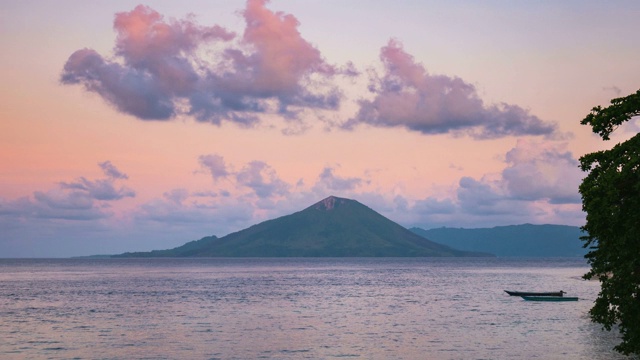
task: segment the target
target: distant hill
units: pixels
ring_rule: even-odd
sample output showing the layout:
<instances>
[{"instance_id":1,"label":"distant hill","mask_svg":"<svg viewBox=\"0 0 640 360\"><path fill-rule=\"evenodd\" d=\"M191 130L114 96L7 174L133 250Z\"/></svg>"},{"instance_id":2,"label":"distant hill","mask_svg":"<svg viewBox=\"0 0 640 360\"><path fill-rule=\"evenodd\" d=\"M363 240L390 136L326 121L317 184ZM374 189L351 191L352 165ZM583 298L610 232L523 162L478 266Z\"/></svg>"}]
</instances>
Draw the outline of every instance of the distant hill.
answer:
<instances>
[{"instance_id":1,"label":"distant hill","mask_svg":"<svg viewBox=\"0 0 640 360\"><path fill-rule=\"evenodd\" d=\"M465 256L493 256L489 254L455 250L445 245L435 243L413 232L390 220L357 201L331 196L299 212L261 223L220 238L213 236L203 238L173 249L120 254L113 257L442 257Z\"/></svg>"},{"instance_id":2,"label":"distant hill","mask_svg":"<svg viewBox=\"0 0 640 360\"><path fill-rule=\"evenodd\" d=\"M438 243L462 250L469 251L489 252L500 257L582 257L587 253L587 249L582 248L582 242L579 238L584 235L579 227L560 225L540 225L525 224L521 225L504 226L489 228L466 229L458 228L439 228L427 230L416 228L409 229L417 234L428 238Z\"/></svg>"}]
</instances>

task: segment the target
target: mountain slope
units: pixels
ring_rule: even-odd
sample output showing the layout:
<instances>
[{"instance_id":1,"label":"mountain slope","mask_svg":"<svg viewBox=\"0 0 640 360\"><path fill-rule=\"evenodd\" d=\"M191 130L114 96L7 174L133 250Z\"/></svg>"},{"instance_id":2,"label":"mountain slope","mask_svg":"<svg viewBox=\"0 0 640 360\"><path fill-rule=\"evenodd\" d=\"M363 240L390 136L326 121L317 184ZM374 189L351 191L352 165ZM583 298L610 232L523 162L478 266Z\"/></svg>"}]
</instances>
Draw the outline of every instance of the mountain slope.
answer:
<instances>
[{"instance_id":1,"label":"mountain slope","mask_svg":"<svg viewBox=\"0 0 640 360\"><path fill-rule=\"evenodd\" d=\"M582 247L582 243L579 238L584 235L579 227L560 225L541 225L524 224L520 225L504 226L489 228L468 229L454 228L439 228L427 230L416 228L410 230L433 241L458 249L469 251L489 252L500 257L580 257L585 255L587 250Z\"/></svg>"},{"instance_id":2,"label":"mountain slope","mask_svg":"<svg viewBox=\"0 0 640 360\"><path fill-rule=\"evenodd\" d=\"M459 256L489 256L491 255L455 250L447 246L435 243L414 233L356 201L331 196L299 212L261 223L221 238L211 237L188 243L178 248L144 253L126 253L118 257L172 257L176 256L189 257L193 256L200 257L388 257Z\"/></svg>"}]
</instances>

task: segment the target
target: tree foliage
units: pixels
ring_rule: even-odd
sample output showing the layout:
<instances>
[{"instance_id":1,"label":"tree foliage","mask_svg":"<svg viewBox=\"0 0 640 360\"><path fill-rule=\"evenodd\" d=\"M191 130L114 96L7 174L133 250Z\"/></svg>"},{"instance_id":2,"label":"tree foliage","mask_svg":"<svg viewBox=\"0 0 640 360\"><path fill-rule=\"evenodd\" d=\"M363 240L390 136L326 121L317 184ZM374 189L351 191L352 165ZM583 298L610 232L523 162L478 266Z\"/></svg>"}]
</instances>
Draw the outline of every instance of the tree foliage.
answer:
<instances>
[{"instance_id":1,"label":"tree foliage","mask_svg":"<svg viewBox=\"0 0 640 360\"><path fill-rule=\"evenodd\" d=\"M611 99L611 105L605 108L598 106L592 108L591 113L586 116L581 122L582 125L590 125L594 133L598 134L605 140L609 140L609 135L620 125L635 116L640 115L640 89L637 92L626 97Z\"/></svg>"},{"instance_id":2,"label":"tree foliage","mask_svg":"<svg viewBox=\"0 0 640 360\"><path fill-rule=\"evenodd\" d=\"M583 277L587 279L599 279L601 283L601 290L590 312L591 319L609 330L617 326L621 334L622 340L615 349L626 354L640 354L640 133L630 139L616 145L612 149L587 154L580 158L581 170L588 172L579 189L582 196L583 208L587 215L586 222L582 229L588 234L582 238L585 244L590 250L586 257L592 269ZM635 94L611 100L611 105L607 107L594 107L591 112L580 124L592 126L593 132L599 134L603 140L609 140L609 136L619 125L640 114L640 89Z\"/></svg>"}]
</instances>

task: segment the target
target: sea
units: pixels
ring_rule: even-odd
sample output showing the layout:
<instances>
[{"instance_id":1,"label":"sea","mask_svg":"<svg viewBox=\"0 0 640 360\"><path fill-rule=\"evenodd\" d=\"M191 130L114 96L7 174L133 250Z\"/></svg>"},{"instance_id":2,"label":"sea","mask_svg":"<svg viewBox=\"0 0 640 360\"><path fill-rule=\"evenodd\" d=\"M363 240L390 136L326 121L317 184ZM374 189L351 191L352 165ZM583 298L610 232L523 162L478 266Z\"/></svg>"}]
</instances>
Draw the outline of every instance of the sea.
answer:
<instances>
[{"instance_id":1,"label":"sea","mask_svg":"<svg viewBox=\"0 0 640 360\"><path fill-rule=\"evenodd\" d=\"M185 259L160 259L0 259L0 359L443 359L628 359L612 350L619 340L617 332L608 332L590 321L588 313L599 291L599 283L580 278L589 268L583 258L193 258ZM507 295L504 290L564 291L580 299L576 302L531 302Z\"/></svg>"}]
</instances>

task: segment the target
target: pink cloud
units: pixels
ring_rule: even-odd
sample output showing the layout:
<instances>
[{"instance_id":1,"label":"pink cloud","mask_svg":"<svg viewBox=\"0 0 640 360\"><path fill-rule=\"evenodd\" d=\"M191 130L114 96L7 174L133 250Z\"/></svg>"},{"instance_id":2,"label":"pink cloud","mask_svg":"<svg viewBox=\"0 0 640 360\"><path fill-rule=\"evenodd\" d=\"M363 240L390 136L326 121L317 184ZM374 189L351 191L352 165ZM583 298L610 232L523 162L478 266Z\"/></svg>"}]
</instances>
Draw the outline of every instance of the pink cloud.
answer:
<instances>
[{"instance_id":1,"label":"pink cloud","mask_svg":"<svg viewBox=\"0 0 640 360\"><path fill-rule=\"evenodd\" d=\"M248 0L244 15L246 22L246 27L243 38L243 42L255 48L256 52L244 59L254 71L254 86L261 92L281 92L285 93L295 91L299 86L301 78L312 73L331 75L335 74L336 70L322 59L320 51L302 38L298 30L299 22L293 15L280 12L275 13L265 8L267 0Z\"/></svg>"},{"instance_id":2,"label":"pink cloud","mask_svg":"<svg viewBox=\"0 0 640 360\"><path fill-rule=\"evenodd\" d=\"M581 201L578 189L583 174L578 167L578 162L566 147L566 143L550 141L535 141L527 139L520 139L513 148L506 153L504 159L505 168L498 174L484 174L481 178L461 177L456 190L450 197L440 198L433 196L414 202L402 216L408 224L414 224L426 228L442 226L484 227L525 223L552 223L582 225L584 221L584 214L581 210Z\"/></svg>"},{"instance_id":3,"label":"pink cloud","mask_svg":"<svg viewBox=\"0 0 640 360\"><path fill-rule=\"evenodd\" d=\"M578 209L581 202L578 189L582 176L577 161L563 143L521 140L517 141L516 146L505 154L505 162L506 166L498 178L491 181L484 177L479 180L468 177L464 177L460 180L457 192L457 202L463 212L480 215L487 214L517 214L523 211L528 215L535 211L544 212L539 206L551 211L560 205L570 208Z\"/></svg>"},{"instance_id":4,"label":"pink cloud","mask_svg":"<svg viewBox=\"0 0 640 360\"><path fill-rule=\"evenodd\" d=\"M81 195L90 199L106 201L120 200L126 197L135 197L135 191L124 186L116 189L115 181L128 179L128 175L118 170L109 160L98 164L107 178L93 180L89 180L84 177L79 178L73 182L59 182L60 189L72 190L71 196L77 192Z\"/></svg>"},{"instance_id":5,"label":"pink cloud","mask_svg":"<svg viewBox=\"0 0 640 360\"><path fill-rule=\"evenodd\" d=\"M242 14L247 25L241 40L235 34L218 25L199 26L192 15L182 19L168 19L149 7L140 5L128 12L116 13L113 27L117 34L113 58L109 59L90 49L81 49L71 55L65 65L61 77L61 83L83 85L87 91L96 93L120 111L144 120L169 120L183 114L192 115L199 121L219 124L223 121L231 121L244 126L252 126L260 121L258 115L269 112L295 118L298 109L311 108L336 109L340 102L341 94L337 87L320 85L309 80L314 74L326 79L338 73L352 77L357 72L351 63L340 71L327 63L316 48L303 38L298 30L299 23L293 15L272 11L266 8L267 0L249 0ZM275 108L271 105L274 99L277 104Z\"/></svg>"},{"instance_id":6,"label":"pink cloud","mask_svg":"<svg viewBox=\"0 0 640 360\"><path fill-rule=\"evenodd\" d=\"M506 154L506 161L509 166L503 171L502 176L511 196L518 199L529 200L545 200L553 204L581 204L581 198L577 190L584 174L580 171L578 160L574 158L571 152L566 149L566 143L547 143L524 140L520 139L515 147Z\"/></svg>"},{"instance_id":7,"label":"pink cloud","mask_svg":"<svg viewBox=\"0 0 640 360\"><path fill-rule=\"evenodd\" d=\"M403 50L401 42L391 39L388 44L381 49L380 55L385 71L383 77L371 76L369 89L375 96L373 100L361 100L359 112L343 126L351 128L361 123L385 127L404 127L427 134L437 134L454 132L465 133L477 138L492 138L510 135L550 135L556 131L556 125L545 122L516 105L503 104L486 106L479 96L474 86L457 77L450 77L442 75L430 75L422 64L416 62L412 56Z\"/></svg>"},{"instance_id":8,"label":"pink cloud","mask_svg":"<svg viewBox=\"0 0 640 360\"><path fill-rule=\"evenodd\" d=\"M179 188L177 189L173 189L164 193L163 196L164 198L173 202L177 204L180 204L187 199L190 195L188 190L183 188Z\"/></svg>"},{"instance_id":9,"label":"pink cloud","mask_svg":"<svg viewBox=\"0 0 640 360\"><path fill-rule=\"evenodd\" d=\"M337 191L338 192L352 191L354 190L365 182L362 178L354 177L341 177L334 174L334 169L331 167L325 167L319 176L318 181L315 186L317 191L320 189L326 189L326 191L333 192Z\"/></svg>"},{"instance_id":10,"label":"pink cloud","mask_svg":"<svg viewBox=\"0 0 640 360\"><path fill-rule=\"evenodd\" d=\"M76 84L83 85L86 91L98 93L102 98L120 111L144 120L165 120L176 116L176 111L171 92L164 91L158 85L158 80L144 71L107 61L95 51L90 49L81 49L72 54L65 65L61 80L62 84Z\"/></svg>"},{"instance_id":11,"label":"pink cloud","mask_svg":"<svg viewBox=\"0 0 640 360\"><path fill-rule=\"evenodd\" d=\"M210 27L198 26L192 19L174 20L165 21L162 15L147 6L139 5L133 11L117 13L114 22L114 28L118 33L115 49L115 53L123 58L128 66L148 71L157 81L157 85L163 90L178 95L184 95L195 90L199 77L188 57L194 57L194 51L201 45L207 42L216 40L229 41L235 38L234 34L217 25Z\"/></svg>"},{"instance_id":12,"label":"pink cloud","mask_svg":"<svg viewBox=\"0 0 640 360\"><path fill-rule=\"evenodd\" d=\"M124 173L119 170L109 161L105 161L105 162L98 163L98 164L103 171L106 176L113 179L128 179L128 175Z\"/></svg>"},{"instance_id":13,"label":"pink cloud","mask_svg":"<svg viewBox=\"0 0 640 360\"><path fill-rule=\"evenodd\" d=\"M224 158L222 156L215 154L208 154L206 155L201 155L198 159L201 166L203 168L210 173L214 181L215 180L227 177L229 174Z\"/></svg>"},{"instance_id":14,"label":"pink cloud","mask_svg":"<svg viewBox=\"0 0 640 360\"><path fill-rule=\"evenodd\" d=\"M570 209L576 214L580 214L581 199L578 190L582 176L576 160L563 143L531 141L522 139L517 142L515 147L507 152L505 156L505 162L506 166L498 177L485 176L478 180L470 177L461 178L454 203L458 206L461 213L472 214L480 216L495 215L517 215L543 217L554 211Z\"/></svg>"},{"instance_id":15,"label":"pink cloud","mask_svg":"<svg viewBox=\"0 0 640 360\"><path fill-rule=\"evenodd\" d=\"M265 7L268 1L262 0L248 0L246 8L242 13L245 19L246 26L240 46L226 49L224 53L225 62L218 70L210 73L212 86L219 94L223 104L232 109L250 111L258 113L266 112L268 107L263 100L274 99L278 101L277 113L292 118L298 114L289 107L336 109L339 105L342 95L336 87L320 90L309 80L312 75L328 78L338 73L353 77L356 71L351 63L343 70L338 70L323 59L319 50L303 38L298 30L299 22L293 15L280 12L273 12ZM217 108L209 102L203 102L204 107L194 106L192 113L201 119L210 115L210 110ZM251 125L259 120L251 117L247 118L238 117L235 121Z\"/></svg>"},{"instance_id":16,"label":"pink cloud","mask_svg":"<svg viewBox=\"0 0 640 360\"><path fill-rule=\"evenodd\" d=\"M290 185L279 178L275 170L267 164L261 161L252 161L236 174L237 183L253 190L256 195L261 199L270 198L276 196L286 195L289 191Z\"/></svg>"},{"instance_id":17,"label":"pink cloud","mask_svg":"<svg viewBox=\"0 0 640 360\"><path fill-rule=\"evenodd\" d=\"M81 220L95 220L109 217L114 215L104 209L109 209L111 203L129 197L136 197L135 191L125 186L116 186L116 181L127 179L126 174L122 173L109 161L97 164L102 168L106 178L92 180L82 177L70 182L61 182L55 187L46 191L34 191L33 198L25 197L12 201L0 201L0 216L6 216L23 219Z\"/></svg>"},{"instance_id":18,"label":"pink cloud","mask_svg":"<svg viewBox=\"0 0 640 360\"><path fill-rule=\"evenodd\" d=\"M262 161L252 161L245 165L237 172L232 171L222 156L215 154L199 155L199 162L201 167L212 176L213 181L223 178L229 178L230 183L239 188L249 188L258 198L263 199L281 196L287 194L291 185L279 178L275 170L269 165ZM236 182L231 183L232 180Z\"/></svg>"},{"instance_id":19,"label":"pink cloud","mask_svg":"<svg viewBox=\"0 0 640 360\"><path fill-rule=\"evenodd\" d=\"M123 56L132 65L173 56L178 56L182 53L192 53L203 41L219 39L227 41L234 39L235 34L217 25L209 27L198 26L193 19L173 20L165 21L163 16L148 6L140 5L130 12L123 12L115 14L114 28L118 33L116 44L116 54Z\"/></svg>"}]
</instances>

